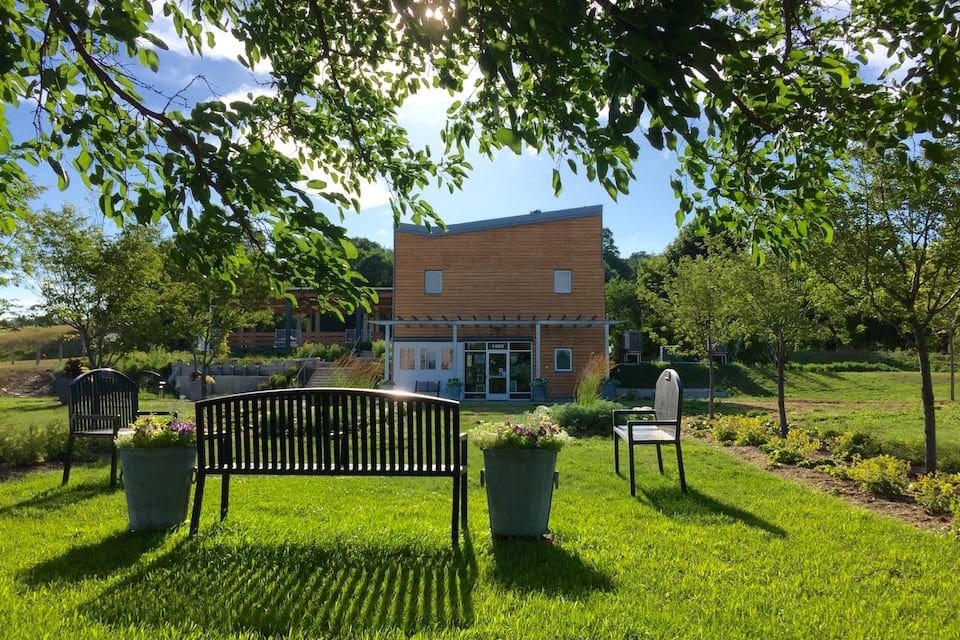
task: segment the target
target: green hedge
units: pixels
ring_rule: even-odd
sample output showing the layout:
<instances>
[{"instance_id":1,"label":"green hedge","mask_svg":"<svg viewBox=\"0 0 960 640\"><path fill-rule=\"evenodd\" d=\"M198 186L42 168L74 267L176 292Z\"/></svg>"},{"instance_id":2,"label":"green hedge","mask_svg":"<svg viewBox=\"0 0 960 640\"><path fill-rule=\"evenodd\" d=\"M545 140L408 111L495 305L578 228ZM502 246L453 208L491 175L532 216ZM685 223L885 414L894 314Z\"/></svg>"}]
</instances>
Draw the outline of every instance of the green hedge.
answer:
<instances>
[{"instance_id":1,"label":"green hedge","mask_svg":"<svg viewBox=\"0 0 960 640\"><path fill-rule=\"evenodd\" d=\"M577 436L600 435L610 436L612 425L612 410L623 407L619 403L601 400L587 405L571 403L556 405L551 408L551 417L558 425L572 435Z\"/></svg>"}]
</instances>

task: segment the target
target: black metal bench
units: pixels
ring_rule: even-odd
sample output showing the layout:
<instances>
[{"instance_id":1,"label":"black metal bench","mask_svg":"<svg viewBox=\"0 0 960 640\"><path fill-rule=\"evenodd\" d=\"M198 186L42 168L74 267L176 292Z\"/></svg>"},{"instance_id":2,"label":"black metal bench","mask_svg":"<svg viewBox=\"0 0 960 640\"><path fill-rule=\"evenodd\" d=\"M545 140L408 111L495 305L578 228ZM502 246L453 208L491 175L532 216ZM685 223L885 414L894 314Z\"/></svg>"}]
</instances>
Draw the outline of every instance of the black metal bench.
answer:
<instances>
[{"instance_id":1,"label":"black metal bench","mask_svg":"<svg viewBox=\"0 0 960 640\"><path fill-rule=\"evenodd\" d=\"M666 369L660 375L656 383L654 407L635 407L631 409L617 409L612 412L614 452L614 462L615 472L619 474L620 469L619 446L620 440L628 445L630 494L635 497L635 487L634 446L639 445L656 445L659 473L664 474L661 445L675 445L681 489L685 494L687 490L683 465L680 435L683 389L679 374L674 369Z\"/></svg>"},{"instance_id":2,"label":"black metal bench","mask_svg":"<svg viewBox=\"0 0 960 640\"><path fill-rule=\"evenodd\" d=\"M223 396L196 402L198 463L196 489L189 534L198 532L206 476L222 476L220 519L226 518L229 505L229 488L231 475L372 476L452 477L452 542L458 545L460 524L467 526L467 438L460 431L459 402L400 392L363 389L299 388L262 391Z\"/></svg>"},{"instance_id":3,"label":"black metal bench","mask_svg":"<svg viewBox=\"0 0 960 640\"><path fill-rule=\"evenodd\" d=\"M439 381L421 381L419 380L415 382L415 393L421 393L425 394L429 393L434 395L439 396L440 392L440 385Z\"/></svg>"}]
</instances>

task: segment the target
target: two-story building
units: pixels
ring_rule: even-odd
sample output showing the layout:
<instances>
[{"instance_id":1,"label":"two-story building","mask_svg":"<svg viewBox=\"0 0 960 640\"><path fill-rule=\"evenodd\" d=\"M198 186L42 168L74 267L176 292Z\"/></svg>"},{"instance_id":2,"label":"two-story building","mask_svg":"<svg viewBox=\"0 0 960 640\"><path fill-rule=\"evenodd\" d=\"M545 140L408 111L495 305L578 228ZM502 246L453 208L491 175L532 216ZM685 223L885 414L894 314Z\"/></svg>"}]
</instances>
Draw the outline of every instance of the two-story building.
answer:
<instances>
[{"instance_id":1,"label":"two-story building","mask_svg":"<svg viewBox=\"0 0 960 640\"><path fill-rule=\"evenodd\" d=\"M548 398L572 397L580 371L591 354L608 355L609 327L616 322L605 319L604 273L601 254L602 206L592 206L449 225L445 231L408 224L399 225L394 235L394 294L392 319L382 322L387 342L386 377L401 389L413 390L417 381L438 381L442 385L451 378L460 378L465 399L531 399L531 381L546 380Z\"/></svg>"}]
</instances>

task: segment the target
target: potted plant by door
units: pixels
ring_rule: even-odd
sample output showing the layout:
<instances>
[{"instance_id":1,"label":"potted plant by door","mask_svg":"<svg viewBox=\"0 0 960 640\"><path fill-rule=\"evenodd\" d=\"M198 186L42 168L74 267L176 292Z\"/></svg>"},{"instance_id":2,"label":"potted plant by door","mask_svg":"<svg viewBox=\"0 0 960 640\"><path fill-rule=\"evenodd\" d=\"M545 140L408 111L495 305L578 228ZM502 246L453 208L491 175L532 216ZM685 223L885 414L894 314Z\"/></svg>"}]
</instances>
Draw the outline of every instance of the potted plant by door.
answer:
<instances>
[{"instance_id":1,"label":"potted plant by door","mask_svg":"<svg viewBox=\"0 0 960 640\"><path fill-rule=\"evenodd\" d=\"M619 381L608 377L603 383L601 390L601 397L605 400L612 401L616 399L619 386Z\"/></svg>"},{"instance_id":2,"label":"potted plant by door","mask_svg":"<svg viewBox=\"0 0 960 640\"><path fill-rule=\"evenodd\" d=\"M461 398L462 390L462 383L459 377L450 377L446 383L446 397L450 399L458 400Z\"/></svg>"},{"instance_id":3,"label":"potted plant by door","mask_svg":"<svg viewBox=\"0 0 960 640\"><path fill-rule=\"evenodd\" d=\"M540 538L547 534L554 485L557 454L568 439L568 435L553 423L547 407L540 407L520 421L497 424L483 423L472 434L484 455L484 469L481 473L481 480L486 489L491 532L494 537L513 537Z\"/></svg>"},{"instance_id":4,"label":"potted plant by door","mask_svg":"<svg viewBox=\"0 0 960 640\"><path fill-rule=\"evenodd\" d=\"M531 400L534 402L546 402L546 397L547 381L543 378L535 378L530 382L531 394Z\"/></svg>"},{"instance_id":5,"label":"potted plant by door","mask_svg":"<svg viewBox=\"0 0 960 640\"><path fill-rule=\"evenodd\" d=\"M129 519L128 530L164 530L178 525L185 520L196 457L196 430L194 422L184 421L168 415L150 415L140 417L130 425L131 431L117 437L116 444L121 468Z\"/></svg>"}]
</instances>

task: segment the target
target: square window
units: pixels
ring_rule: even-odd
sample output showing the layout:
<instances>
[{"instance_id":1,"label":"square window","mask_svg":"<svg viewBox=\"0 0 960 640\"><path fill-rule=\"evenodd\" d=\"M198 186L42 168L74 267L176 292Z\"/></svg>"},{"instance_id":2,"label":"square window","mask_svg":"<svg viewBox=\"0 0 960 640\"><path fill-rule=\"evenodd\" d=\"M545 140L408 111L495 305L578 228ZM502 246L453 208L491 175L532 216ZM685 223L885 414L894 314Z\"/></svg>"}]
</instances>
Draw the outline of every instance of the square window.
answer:
<instances>
[{"instance_id":1,"label":"square window","mask_svg":"<svg viewBox=\"0 0 960 640\"><path fill-rule=\"evenodd\" d=\"M443 272L439 270L430 270L425 271L424 288L425 294L438 295L442 293Z\"/></svg>"},{"instance_id":2,"label":"square window","mask_svg":"<svg viewBox=\"0 0 960 640\"><path fill-rule=\"evenodd\" d=\"M399 348L399 364L401 370L415 370L415 365L416 349L412 348Z\"/></svg>"},{"instance_id":3,"label":"square window","mask_svg":"<svg viewBox=\"0 0 960 640\"><path fill-rule=\"evenodd\" d=\"M420 370L437 370L437 349L432 349L424 348L420 350Z\"/></svg>"},{"instance_id":4,"label":"square window","mask_svg":"<svg viewBox=\"0 0 960 640\"><path fill-rule=\"evenodd\" d=\"M572 293L572 271L568 269L558 269L554 271L554 293L559 294L568 294Z\"/></svg>"},{"instance_id":5,"label":"square window","mask_svg":"<svg viewBox=\"0 0 960 640\"><path fill-rule=\"evenodd\" d=\"M572 362L572 349L568 348L556 348L554 354L554 370L558 372L567 372L572 371L573 367Z\"/></svg>"}]
</instances>

